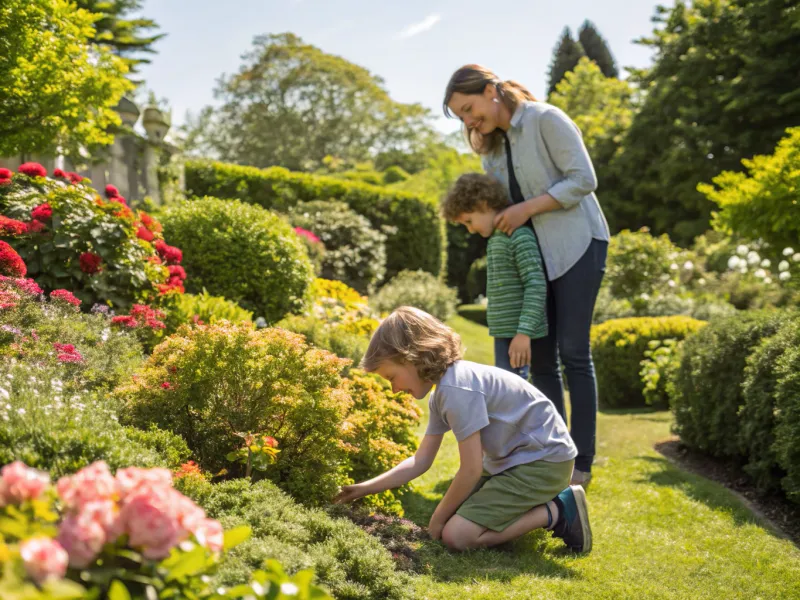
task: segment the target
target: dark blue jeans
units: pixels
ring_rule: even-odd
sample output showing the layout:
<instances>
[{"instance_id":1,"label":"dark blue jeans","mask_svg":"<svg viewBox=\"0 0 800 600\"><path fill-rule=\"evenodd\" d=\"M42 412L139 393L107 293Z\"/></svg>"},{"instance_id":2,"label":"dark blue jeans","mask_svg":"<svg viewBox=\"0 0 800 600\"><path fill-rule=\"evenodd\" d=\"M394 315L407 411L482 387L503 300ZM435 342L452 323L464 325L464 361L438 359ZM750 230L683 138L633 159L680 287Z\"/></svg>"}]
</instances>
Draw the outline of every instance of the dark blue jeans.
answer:
<instances>
[{"instance_id":1,"label":"dark blue jeans","mask_svg":"<svg viewBox=\"0 0 800 600\"><path fill-rule=\"evenodd\" d=\"M529 368L527 365L520 368L512 368L509 355L509 349L513 338L494 338L495 366L516 374L520 376L527 381L529 377Z\"/></svg>"},{"instance_id":2,"label":"dark blue jeans","mask_svg":"<svg viewBox=\"0 0 800 600\"><path fill-rule=\"evenodd\" d=\"M566 274L548 283L547 303L549 332L547 337L533 340L531 346L531 372L533 384L552 401L563 418L567 423L560 363L563 363L569 388L571 405L570 433L579 451L574 468L590 473L595 453L597 406L597 387L590 345L590 332L595 302L605 270L608 242L593 239L585 254Z\"/></svg>"}]
</instances>

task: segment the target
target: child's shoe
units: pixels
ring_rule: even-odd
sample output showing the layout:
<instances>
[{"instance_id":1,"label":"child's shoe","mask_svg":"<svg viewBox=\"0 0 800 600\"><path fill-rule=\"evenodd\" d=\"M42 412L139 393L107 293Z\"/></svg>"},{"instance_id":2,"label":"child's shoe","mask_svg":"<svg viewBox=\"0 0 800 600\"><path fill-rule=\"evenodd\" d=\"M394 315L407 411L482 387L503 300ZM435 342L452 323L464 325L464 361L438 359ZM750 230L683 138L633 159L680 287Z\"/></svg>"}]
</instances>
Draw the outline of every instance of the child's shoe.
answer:
<instances>
[{"instance_id":1,"label":"child's shoe","mask_svg":"<svg viewBox=\"0 0 800 600\"><path fill-rule=\"evenodd\" d=\"M591 472L587 472L576 469L574 469L571 478L570 485L579 485L587 490L592 478Z\"/></svg>"},{"instance_id":2,"label":"child's shoe","mask_svg":"<svg viewBox=\"0 0 800 600\"><path fill-rule=\"evenodd\" d=\"M559 517L553 529L553 536L561 538L571 550L582 553L589 552L592 547L592 534L589 522L588 511L588 506L584 489L577 485L571 485L559 494L554 500L559 510Z\"/></svg>"}]
</instances>

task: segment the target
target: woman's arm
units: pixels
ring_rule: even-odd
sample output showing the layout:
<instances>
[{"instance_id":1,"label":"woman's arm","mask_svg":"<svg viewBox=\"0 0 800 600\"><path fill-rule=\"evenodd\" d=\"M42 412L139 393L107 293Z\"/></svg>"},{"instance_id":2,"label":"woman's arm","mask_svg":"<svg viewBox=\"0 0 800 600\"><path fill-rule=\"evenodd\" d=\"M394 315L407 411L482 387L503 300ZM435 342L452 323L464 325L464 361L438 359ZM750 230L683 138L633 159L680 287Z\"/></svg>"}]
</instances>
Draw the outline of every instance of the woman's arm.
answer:
<instances>
[{"instance_id":1,"label":"woman's arm","mask_svg":"<svg viewBox=\"0 0 800 600\"><path fill-rule=\"evenodd\" d=\"M362 497L402 486L426 472L432 464L437 454L443 438L443 435L425 435L415 455L403 461L388 471L372 479L351 485L343 486L341 491L334 500L335 503L342 503L352 501Z\"/></svg>"},{"instance_id":2,"label":"woman's arm","mask_svg":"<svg viewBox=\"0 0 800 600\"><path fill-rule=\"evenodd\" d=\"M480 431L477 431L459 443L460 465L457 473L446 493L432 515L429 525L429 533L433 539L439 539L446 523L455 513L458 508L471 494L481 477L483 469L482 450Z\"/></svg>"}]
</instances>

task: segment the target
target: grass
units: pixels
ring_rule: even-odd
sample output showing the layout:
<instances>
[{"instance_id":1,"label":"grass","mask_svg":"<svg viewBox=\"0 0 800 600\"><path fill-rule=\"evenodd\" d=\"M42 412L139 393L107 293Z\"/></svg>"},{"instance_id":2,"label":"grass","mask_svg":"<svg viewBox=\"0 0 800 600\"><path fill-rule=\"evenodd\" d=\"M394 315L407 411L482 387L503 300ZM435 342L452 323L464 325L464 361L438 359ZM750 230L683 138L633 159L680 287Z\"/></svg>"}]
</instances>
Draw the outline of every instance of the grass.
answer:
<instances>
[{"instance_id":1,"label":"grass","mask_svg":"<svg viewBox=\"0 0 800 600\"><path fill-rule=\"evenodd\" d=\"M567 554L561 543L540 530L500 548L454 555L437 542L427 542L419 549L426 571L416 578L415 597L429 599L490 599L569 598L635 599L648 598L693 599L704 598L800 598L800 551L791 542L775 537L724 487L677 468L652 449L655 442L670 436L671 415L667 412L635 410L600 413L598 421L598 455L589 497L595 549L587 556ZM457 444L449 433L432 469L414 483L414 490L404 497L406 516L424 527L458 467ZM457 317L449 322L463 337L469 360L492 363L492 343L485 328ZM427 401L420 402L427 416ZM427 418L419 428L422 436Z\"/></svg>"}]
</instances>

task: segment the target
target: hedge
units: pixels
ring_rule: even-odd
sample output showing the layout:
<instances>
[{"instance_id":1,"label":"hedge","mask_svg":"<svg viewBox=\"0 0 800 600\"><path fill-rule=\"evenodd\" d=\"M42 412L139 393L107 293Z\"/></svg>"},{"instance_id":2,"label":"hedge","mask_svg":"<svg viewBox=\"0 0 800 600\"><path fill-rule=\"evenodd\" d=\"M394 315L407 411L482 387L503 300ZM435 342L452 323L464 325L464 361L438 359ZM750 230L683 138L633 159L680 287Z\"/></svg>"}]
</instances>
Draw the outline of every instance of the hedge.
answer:
<instances>
[{"instance_id":1,"label":"hedge","mask_svg":"<svg viewBox=\"0 0 800 600\"><path fill-rule=\"evenodd\" d=\"M487 306L480 304L465 304L458 307L457 311L459 316L483 326L488 326L487 317Z\"/></svg>"},{"instance_id":2,"label":"hedge","mask_svg":"<svg viewBox=\"0 0 800 600\"><path fill-rule=\"evenodd\" d=\"M600 404L607 407L633 407L646 406L640 374L641 362L644 358L650 341L670 339L680 340L704 326L705 322L683 316L670 316L666 317L637 317L610 320L592 327L591 336L591 347L595 366Z\"/></svg>"},{"instance_id":3,"label":"hedge","mask_svg":"<svg viewBox=\"0 0 800 600\"><path fill-rule=\"evenodd\" d=\"M440 216L435 202L409 193L393 191L382 187L328 177L295 172L279 167L265 169L205 161L188 161L185 170L187 196L211 196L230 199L236 198L284 213L298 202L330 199L345 202L356 212L364 216L376 227L387 233L387 280L405 269L424 270L439 276L446 262L446 243L444 221Z\"/></svg>"}]
</instances>

